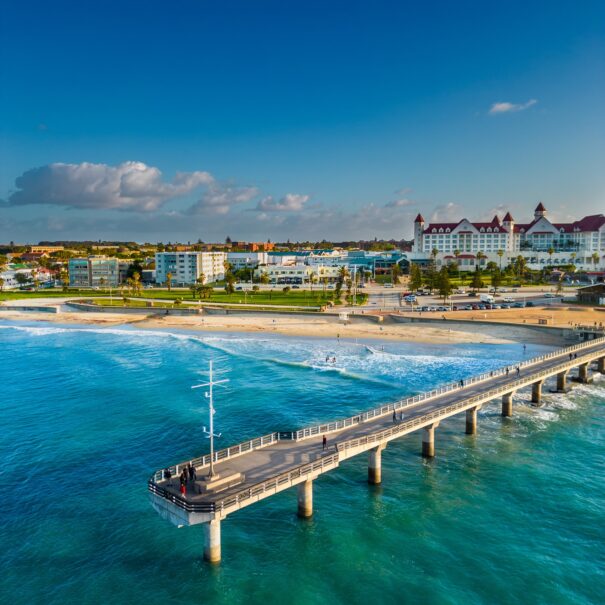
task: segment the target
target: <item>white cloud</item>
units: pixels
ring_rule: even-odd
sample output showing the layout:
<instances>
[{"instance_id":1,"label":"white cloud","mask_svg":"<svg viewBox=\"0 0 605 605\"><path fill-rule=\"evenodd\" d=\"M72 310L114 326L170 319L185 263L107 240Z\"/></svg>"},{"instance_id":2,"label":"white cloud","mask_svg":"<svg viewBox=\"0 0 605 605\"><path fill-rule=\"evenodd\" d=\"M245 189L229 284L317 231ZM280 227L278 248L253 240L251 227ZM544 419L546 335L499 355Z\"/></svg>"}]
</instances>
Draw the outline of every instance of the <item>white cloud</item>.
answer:
<instances>
[{"instance_id":1,"label":"white cloud","mask_svg":"<svg viewBox=\"0 0 605 605\"><path fill-rule=\"evenodd\" d=\"M130 161L114 166L84 162L80 164L55 163L29 170L15 180L18 190L9 196L8 205L15 206L34 204L45 204L84 209L111 209L149 212L156 210L168 200L187 194L202 185L211 185L215 180L208 172L201 171L178 173L171 182L162 181L162 172L157 168L148 166L141 162Z\"/></svg>"},{"instance_id":2,"label":"white cloud","mask_svg":"<svg viewBox=\"0 0 605 605\"><path fill-rule=\"evenodd\" d=\"M435 207L430 216L430 222L458 222L463 216L463 210L461 206L452 202Z\"/></svg>"},{"instance_id":3,"label":"white cloud","mask_svg":"<svg viewBox=\"0 0 605 605\"><path fill-rule=\"evenodd\" d=\"M386 204L385 205L386 208L400 208L409 206L415 203L414 202L414 201L409 199L403 198L401 199L391 201Z\"/></svg>"},{"instance_id":4,"label":"white cloud","mask_svg":"<svg viewBox=\"0 0 605 605\"><path fill-rule=\"evenodd\" d=\"M288 193L288 194L276 201L273 197L269 196L259 201L257 205L256 210L264 212L298 212L303 210L306 203L309 199L308 195Z\"/></svg>"},{"instance_id":5,"label":"white cloud","mask_svg":"<svg viewBox=\"0 0 605 605\"><path fill-rule=\"evenodd\" d=\"M488 111L489 115L497 115L505 113L510 113L522 111L528 109L539 102L535 99L531 99L524 103L520 104L516 104L508 102L498 102L493 104Z\"/></svg>"},{"instance_id":6,"label":"white cloud","mask_svg":"<svg viewBox=\"0 0 605 605\"><path fill-rule=\"evenodd\" d=\"M226 185L215 182L208 187L201 197L187 212L191 214L201 214L207 212L215 214L226 214L233 206L251 201L259 194L259 190L254 187L239 187Z\"/></svg>"}]
</instances>

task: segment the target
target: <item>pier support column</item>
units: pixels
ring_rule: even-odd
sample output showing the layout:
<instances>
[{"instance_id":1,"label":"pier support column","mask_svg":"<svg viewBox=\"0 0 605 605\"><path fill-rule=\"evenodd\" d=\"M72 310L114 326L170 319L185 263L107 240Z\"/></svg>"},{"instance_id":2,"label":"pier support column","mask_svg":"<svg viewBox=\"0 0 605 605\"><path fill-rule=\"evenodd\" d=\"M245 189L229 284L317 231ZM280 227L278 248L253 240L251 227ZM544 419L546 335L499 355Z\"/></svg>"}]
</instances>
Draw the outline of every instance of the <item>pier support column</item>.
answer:
<instances>
[{"instance_id":1,"label":"pier support column","mask_svg":"<svg viewBox=\"0 0 605 605\"><path fill-rule=\"evenodd\" d=\"M567 377L569 370L565 370L557 374L557 391L560 392L566 392L567 388Z\"/></svg>"},{"instance_id":2,"label":"pier support column","mask_svg":"<svg viewBox=\"0 0 605 605\"><path fill-rule=\"evenodd\" d=\"M422 441L422 456L426 458L431 458L435 456L435 450L434 437L435 429L439 423L436 423L429 426L424 427Z\"/></svg>"},{"instance_id":3,"label":"pier support column","mask_svg":"<svg viewBox=\"0 0 605 605\"><path fill-rule=\"evenodd\" d=\"M540 380L532 384L532 395L531 402L537 404L541 402L542 390L542 386L545 380Z\"/></svg>"},{"instance_id":4,"label":"pier support column","mask_svg":"<svg viewBox=\"0 0 605 605\"><path fill-rule=\"evenodd\" d=\"M466 428L465 433L468 435L472 435L476 434L477 430L477 412L481 407L480 405L466 410Z\"/></svg>"},{"instance_id":5,"label":"pier support column","mask_svg":"<svg viewBox=\"0 0 605 605\"><path fill-rule=\"evenodd\" d=\"M501 415L504 417L512 417L512 412L513 396L514 392L503 394L502 401L502 410Z\"/></svg>"},{"instance_id":6,"label":"pier support column","mask_svg":"<svg viewBox=\"0 0 605 605\"><path fill-rule=\"evenodd\" d=\"M301 518L310 518L313 513L313 481L310 479L303 482L298 485L298 516Z\"/></svg>"},{"instance_id":7,"label":"pier support column","mask_svg":"<svg viewBox=\"0 0 605 605\"><path fill-rule=\"evenodd\" d=\"M584 383L588 383L589 381L588 372L588 368L589 364L588 363L584 363L578 366L578 378L579 382Z\"/></svg>"},{"instance_id":8,"label":"pier support column","mask_svg":"<svg viewBox=\"0 0 605 605\"><path fill-rule=\"evenodd\" d=\"M219 563L221 559L221 545L220 520L214 520L204 524L204 559L211 563Z\"/></svg>"},{"instance_id":9,"label":"pier support column","mask_svg":"<svg viewBox=\"0 0 605 605\"><path fill-rule=\"evenodd\" d=\"M377 485L381 483L381 451L386 448L386 443L368 451L368 483L370 484Z\"/></svg>"},{"instance_id":10,"label":"pier support column","mask_svg":"<svg viewBox=\"0 0 605 605\"><path fill-rule=\"evenodd\" d=\"M605 374L605 356L600 358L597 361L597 371L602 374Z\"/></svg>"}]
</instances>

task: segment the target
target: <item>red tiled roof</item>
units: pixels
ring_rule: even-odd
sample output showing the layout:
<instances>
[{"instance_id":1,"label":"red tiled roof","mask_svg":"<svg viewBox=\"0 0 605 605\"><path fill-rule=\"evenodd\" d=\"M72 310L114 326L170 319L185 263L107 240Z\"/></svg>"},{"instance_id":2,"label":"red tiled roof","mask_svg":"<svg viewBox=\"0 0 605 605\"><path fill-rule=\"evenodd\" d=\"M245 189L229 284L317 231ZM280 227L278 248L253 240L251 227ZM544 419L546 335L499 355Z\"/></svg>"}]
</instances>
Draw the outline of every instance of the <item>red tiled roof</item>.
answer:
<instances>
[{"instance_id":1,"label":"red tiled roof","mask_svg":"<svg viewBox=\"0 0 605 605\"><path fill-rule=\"evenodd\" d=\"M543 212L547 210L546 209L541 201L536 208L535 210L536 212L541 211Z\"/></svg>"},{"instance_id":2,"label":"red tiled roof","mask_svg":"<svg viewBox=\"0 0 605 605\"><path fill-rule=\"evenodd\" d=\"M514 220L510 212L507 212L503 219L503 222L513 222Z\"/></svg>"},{"instance_id":3,"label":"red tiled roof","mask_svg":"<svg viewBox=\"0 0 605 605\"><path fill-rule=\"evenodd\" d=\"M424 219L420 213L419 213L416 218L414 222L417 223L423 223L425 222Z\"/></svg>"}]
</instances>

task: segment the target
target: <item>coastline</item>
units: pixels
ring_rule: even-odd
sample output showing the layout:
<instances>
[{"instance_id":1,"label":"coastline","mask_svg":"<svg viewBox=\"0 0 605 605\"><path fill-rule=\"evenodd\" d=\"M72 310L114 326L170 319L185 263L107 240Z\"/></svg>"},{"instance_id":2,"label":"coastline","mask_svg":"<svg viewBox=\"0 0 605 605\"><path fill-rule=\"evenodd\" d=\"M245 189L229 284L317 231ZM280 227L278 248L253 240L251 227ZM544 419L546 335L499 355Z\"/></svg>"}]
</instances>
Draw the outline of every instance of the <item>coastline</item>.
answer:
<instances>
[{"instance_id":1,"label":"coastline","mask_svg":"<svg viewBox=\"0 0 605 605\"><path fill-rule=\"evenodd\" d=\"M380 323L372 316L345 324L332 316L289 316L268 314L180 316L151 316L144 314L119 314L64 312L54 314L3 310L0 319L12 321L39 321L68 324L78 324L104 326L134 325L142 329L153 329L172 328L206 332L258 333L277 334L286 336L355 339L376 339L434 344L510 344L520 342L548 345L561 344L561 338L546 329L542 332L522 326L473 324L437 325L429 322L403 323L388 321Z\"/></svg>"}]
</instances>

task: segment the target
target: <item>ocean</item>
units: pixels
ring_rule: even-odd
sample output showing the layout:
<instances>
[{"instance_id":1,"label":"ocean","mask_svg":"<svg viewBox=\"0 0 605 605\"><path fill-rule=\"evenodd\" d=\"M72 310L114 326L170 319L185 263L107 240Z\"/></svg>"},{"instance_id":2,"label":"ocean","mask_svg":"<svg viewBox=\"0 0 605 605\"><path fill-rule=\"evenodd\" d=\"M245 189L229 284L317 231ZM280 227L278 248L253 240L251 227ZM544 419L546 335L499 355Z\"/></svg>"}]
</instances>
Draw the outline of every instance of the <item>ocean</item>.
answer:
<instances>
[{"instance_id":1,"label":"ocean","mask_svg":"<svg viewBox=\"0 0 605 605\"><path fill-rule=\"evenodd\" d=\"M529 393L521 392L515 399L513 419L501 419L498 401L480 410L477 436L464 435L464 414L441 424L436 433L436 459L422 460L420 433L390 443L382 456L382 486L368 486L366 456L355 457L314 482L314 517L306 522L296 518L296 490L288 490L228 517L222 524L222 563L214 568L202 562L202 527L176 528L157 516L148 501L146 481L154 470L208 451L202 428L208 421L204 400L190 386L202 380L210 358L230 382L216 393L217 448L276 430L288 430L343 416L551 350L539 345L499 345L439 345L169 331L1 321L0 326L0 362L1 408L0 602L20 604L284 604L393 603L428 604L601 604L605 602L605 421L603 411L605 380L575 387L569 395L544 392L544 407L529 406ZM336 356L336 364L326 364L325 356Z\"/></svg>"}]
</instances>

